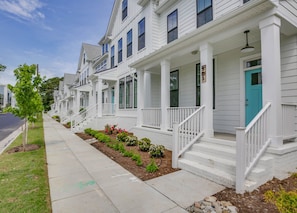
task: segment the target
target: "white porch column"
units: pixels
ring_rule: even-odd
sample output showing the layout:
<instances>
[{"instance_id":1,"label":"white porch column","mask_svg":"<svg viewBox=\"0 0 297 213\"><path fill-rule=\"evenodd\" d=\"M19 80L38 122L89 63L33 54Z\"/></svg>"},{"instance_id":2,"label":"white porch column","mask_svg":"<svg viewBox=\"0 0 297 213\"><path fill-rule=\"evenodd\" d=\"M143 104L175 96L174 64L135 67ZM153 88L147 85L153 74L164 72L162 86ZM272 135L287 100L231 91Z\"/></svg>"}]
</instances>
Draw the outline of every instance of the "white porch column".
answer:
<instances>
[{"instance_id":1,"label":"white porch column","mask_svg":"<svg viewBox=\"0 0 297 213\"><path fill-rule=\"evenodd\" d=\"M281 68L280 45L280 31L281 21L277 16L272 16L268 18L261 21L259 25L261 32L261 39L262 61L262 77L263 103L263 107L267 102L271 102L270 121L270 129L269 134L272 139L272 146L278 146L282 145L283 141L282 136L282 123L281 94Z\"/></svg>"},{"instance_id":2,"label":"white porch column","mask_svg":"<svg viewBox=\"0 0 297 213\"><path fill-rule=\"evenodd\" d=\"M204 125L205 136L209 137L213 137L214 135L213 122L213 49L211 45L207 43L203 44L200 48L200 53L201 75L201 105L205 105L204 116L204 120L203 127Z\"/></svg>"},{"instance_id":3,"label":"white porch column","mask_svg":"<svg viewBox=\"0 0 297 213\"><path fill-rule=\"evenodd\" d=\"M143 122L143 115L142 110L144 107L144 83L144 72L139 70L137 70L137 126L140 127L142 126Z\"/></svg>"},{"instance_id":4,"label":"white porch column","mask_svg":"<svg viewBox=\"0 0 297 213\"><path fill-rule=\"evenodd\" d=\"M102 109L103 105L102 100L102 93L103 81L102 79L98 79L98 85L97 83L98 87L97 91L98 93L98 98L97 96L98 100L97 102L98 104L98 110L97 115L98 117L102 117Z\"/></svg>"},{"instance_id":5,"label":"white porch column","mask_svg":"<svg viewBox=\"0 0 297 213\"><path fill-rule=\"evenodd\" d=\"M147 107L152 107L151 90L151 73L147 71L145 71L144 76L145 82L144 80L145 93L144 106Z\"/></svg>"},{"instance_id":6,"label":"white porch column","mask_svg":"<svg viewBox=\"0 0 297 213\"><path fill-rule=\"evenodd\" d=\"M80 91L78 90L76 90L76 94L75 103L76 101L75 106L75 113L79 113L80 107Z\"/></svg>"},{"instance_id":7,"label":"white porch column","mask_svg":"<svg viewBox=\"0 0 297 213\"><path fill-rule=\"evenodd\" d=\"M97 89L96 91L97 87L97 81L93 81L92 84L92 105L95 105L97 102L96 97L97 99L96 95Z\"/></svg>"},{"instance_id":8,"label":"white porch column","mask_svg":"<svg viewBox=\"0 0 297 213\"><path fill-rule=\"evenodd\" d=\"M163 60L161 63L161 130L166 131L167 131L169 125L168 124L168 117L167 108L171 107L170 106L170 62L167 60Z\"/></svg>"}]
</instances>

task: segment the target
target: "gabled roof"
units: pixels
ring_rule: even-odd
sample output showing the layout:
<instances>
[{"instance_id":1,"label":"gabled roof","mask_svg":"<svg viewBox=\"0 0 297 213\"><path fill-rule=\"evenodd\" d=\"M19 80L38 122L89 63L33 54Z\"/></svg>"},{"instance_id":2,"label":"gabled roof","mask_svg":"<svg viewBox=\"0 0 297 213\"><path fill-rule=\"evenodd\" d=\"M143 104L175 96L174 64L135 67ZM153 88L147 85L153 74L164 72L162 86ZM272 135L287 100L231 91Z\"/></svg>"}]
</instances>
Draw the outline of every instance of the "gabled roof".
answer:
<instances>
[{"instance_id":1,"label":"gabled roof","mask_svg":"<svg viewBox=\"0 0 297 213\"><path fill-rule=\"evenodd\" d=\"M64 73L64 84L69 85L75 84L74 83L74 82L76 79L76 74L74 74Z\"/></svg>"},{"instance_id":2,"label":"gabled roof","mask_svg":"<svg viewBox=\"0 0 297 213\"><path fill-rule=\"evenodd\" d=\"M87 60L91 61L101 56L101 46L97 45L88 44L86 43L82 43L82 44L79 60L78 66L78 70L80 70L83 54L85 51L87 59Z\"/></svg>"},{"instance_id":3,"label":"gabled roof","mask_svg":"<svg viewBox=\"0 0 297 213\"><path fill-rule=\"evenodd\" d=\"M113 23L114 23L116 18L119 6L120 6L121 0L114 0L114 2L111 15L109 21L106 32L102 39L99 42L99 44L101 44L107 41L108 41L109 38L107 38L111 35L113 27L114 27Z\"/></svg>"}]
</instances>

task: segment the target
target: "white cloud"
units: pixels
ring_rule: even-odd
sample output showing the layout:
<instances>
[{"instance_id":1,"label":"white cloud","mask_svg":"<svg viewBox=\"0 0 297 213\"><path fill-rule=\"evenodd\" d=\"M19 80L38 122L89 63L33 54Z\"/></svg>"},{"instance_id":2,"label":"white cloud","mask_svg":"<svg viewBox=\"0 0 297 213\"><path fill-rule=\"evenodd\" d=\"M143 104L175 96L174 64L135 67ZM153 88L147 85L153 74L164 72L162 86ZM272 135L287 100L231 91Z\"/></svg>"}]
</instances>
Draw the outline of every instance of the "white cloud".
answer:
<instances>
[{"instance_id":1,"label":"white cloud","mask_svg":"<svg viewBox=\"0 0 297 213\"><path fill-rule=\"evenodd\" d=\"M10 14L10 15L14 15L18 17L19 18L27 20L33 20L44 19L45 15L39 11L44 5L38 0L1 0L0 3L0 10L4 11Z\"/></svg>"}]
</instances>

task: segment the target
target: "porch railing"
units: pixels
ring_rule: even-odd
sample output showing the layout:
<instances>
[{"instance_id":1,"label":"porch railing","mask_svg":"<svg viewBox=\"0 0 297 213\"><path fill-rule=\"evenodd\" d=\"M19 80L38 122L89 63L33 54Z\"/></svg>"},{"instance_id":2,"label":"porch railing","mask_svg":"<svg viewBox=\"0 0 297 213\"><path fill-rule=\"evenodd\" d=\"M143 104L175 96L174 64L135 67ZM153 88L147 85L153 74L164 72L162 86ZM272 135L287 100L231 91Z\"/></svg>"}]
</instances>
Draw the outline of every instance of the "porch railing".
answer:
<instances>
[{"instance_id":1,"label":"porch railing","mask_svg":"<svg viewBox=\"0 0 297 213\"><path fill-rule=\"evenodd\" d=\"M295 104L282 104L282 123L283 131L282 129L283 135L283 139L285 140L292 139L297 137L297 105Z\"/></svg>"},{"instance_id":2,"label":"porch railing","mask_svg":"<svg viewBox=\"0 0 297 213\"><path fill-rule=\"evenodd\" d=\"M201 107L188 116L185 120L180 123L174 123L173 128L173 141L172 162L172 166L173 168L177 168L177 162L180 155L181 155L194 143L203 135L203 122L204 110L205 106L201 106Z\"/></svg>"},{"instance_id":3,"label":"porch railing","mask_svg":"<svg viewBox=\"0 0 297 213\"><path fill-rule=\"evenodd\" d=\"M171 107L167 109L169 122L168 121L169 127L169 129L172 130L173 128L173 123L180 123L190 116L190 115L196 111L199 107Z\"/></svg>"},{"instance_id":4,"label":"porch railing","mask_svg":"<svg viewBox=\"0 0 297 213\"><path fill-rule=\"evenodd\" d=\"M246 128L241 127L237 128L236 133L236 193L244 193L244 183L247 176L259 159L263 154L269 145L272 140L268 137L269 125L269 118L271 103L267 103L265 106L250 123Z\"/></svg>"},{"instance_id":5,"label":"porch railing","mask_svg":"<svg viewBox=\"0 0 297 213\"><path fill-rule=\"evenodd\" d=\"M79 130L79 127L81 127L83 123L92 118L96 117L97 113L97 104L94 105L89 107L76 114L71 117L71 131L75 132L75 131Z\"/></svg>"},{"instance_id":6,"label":"porch railing","mask_svg":"<svg viewBox=\"0 0 297 213\"><path fill-rule=\"evenodd\" d=\"M116 104L112 103L103 103L102 106L102 115L115 115Z\"/></svg>"},{"instance_id":7,"label":"porch railing","mask_svg":"<svg viewBox=\"0 0 297 213\"><path fill-rule=\"evenodd\" d=\"M160 128L161 122L161 108L144 108L143 110L142 108L143 124L141 125L148 127L156 128Z\"/></svg>"}]
</instances>

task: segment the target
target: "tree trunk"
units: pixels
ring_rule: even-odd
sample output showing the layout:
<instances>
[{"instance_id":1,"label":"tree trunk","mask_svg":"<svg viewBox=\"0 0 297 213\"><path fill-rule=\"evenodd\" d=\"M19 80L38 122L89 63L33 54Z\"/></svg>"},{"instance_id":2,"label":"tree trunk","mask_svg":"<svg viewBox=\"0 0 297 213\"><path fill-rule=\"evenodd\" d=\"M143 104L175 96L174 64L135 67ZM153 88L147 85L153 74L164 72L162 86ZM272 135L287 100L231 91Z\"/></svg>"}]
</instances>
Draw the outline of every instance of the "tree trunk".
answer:
<instances>
[{"instance_id":1,"label":"tree trunk","mask_svg":"<svg viewBox=\"0 0 297 213\"><path fill-rule=\"evenodd\" d=\"M22 137L23 141L22 139L23 143L23 150L25 153L26 149L27 139L28 131L28 127L27 118L25 118L25 123L24 121L25 125L25 128L23 134L23 139Z\"/></svg>"}]
</instances>

